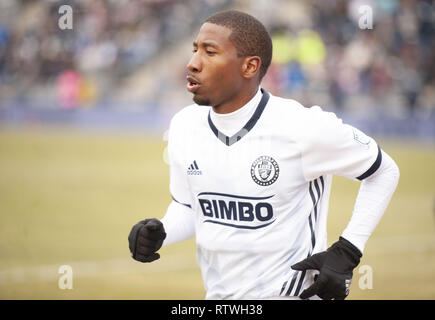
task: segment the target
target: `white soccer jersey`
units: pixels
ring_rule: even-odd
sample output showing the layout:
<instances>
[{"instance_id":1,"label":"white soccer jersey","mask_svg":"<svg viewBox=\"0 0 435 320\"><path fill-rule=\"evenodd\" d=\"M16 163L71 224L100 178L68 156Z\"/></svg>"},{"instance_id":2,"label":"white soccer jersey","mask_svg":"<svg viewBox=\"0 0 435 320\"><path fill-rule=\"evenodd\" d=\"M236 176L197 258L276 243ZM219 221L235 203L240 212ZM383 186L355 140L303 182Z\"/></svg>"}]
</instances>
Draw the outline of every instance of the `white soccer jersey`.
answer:
<instances>
[{"instance_id":1,"label":"white soccer jersey","mask_svg":"<svg viewBox=\"0 0 435 320\"><path fill-rule=\"evenodd\" d=\"M332 113L322 111L320 107L305 108L296 101L273 96L262 89L262 97L252 117L240 131L229 138L216 128L210 117L211 107L191 105L178 112L171 121L168 148L170 163L170 190L174 200L191 208L194 215L197 247L197 260L201 270L208 299L260 299L284 296L297 296L313 282L314 273L292 270L291 266L313 254L326 249L326 223L332 174L344 176L353 179L363 179L376 171L381 161L381 153L375 141L355 128L345 124Z\"/></svg>"}]
</instances>

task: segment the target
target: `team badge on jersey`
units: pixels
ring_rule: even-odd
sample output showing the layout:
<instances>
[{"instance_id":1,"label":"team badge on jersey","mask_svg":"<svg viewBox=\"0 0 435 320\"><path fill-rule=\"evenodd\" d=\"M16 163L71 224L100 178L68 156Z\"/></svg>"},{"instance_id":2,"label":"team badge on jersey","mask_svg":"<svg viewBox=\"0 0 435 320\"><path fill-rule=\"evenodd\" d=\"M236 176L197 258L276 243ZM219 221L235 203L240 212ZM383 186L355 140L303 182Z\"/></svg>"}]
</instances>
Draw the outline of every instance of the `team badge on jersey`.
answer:
<instances>
[{"instance_id":1,"label":"team badge on jersey","mask_svg":"<svg viewBox=\"0 0 435 320\"><path fill-rule=\"evenodd\" d=\"M268 186L274 183L277 179L279 175L279 167L276 161L272 157L266 156L261 156L254 161L251 167L251 176L254 181L259 185L264 186Z\"/></svg>"}]
</instances>

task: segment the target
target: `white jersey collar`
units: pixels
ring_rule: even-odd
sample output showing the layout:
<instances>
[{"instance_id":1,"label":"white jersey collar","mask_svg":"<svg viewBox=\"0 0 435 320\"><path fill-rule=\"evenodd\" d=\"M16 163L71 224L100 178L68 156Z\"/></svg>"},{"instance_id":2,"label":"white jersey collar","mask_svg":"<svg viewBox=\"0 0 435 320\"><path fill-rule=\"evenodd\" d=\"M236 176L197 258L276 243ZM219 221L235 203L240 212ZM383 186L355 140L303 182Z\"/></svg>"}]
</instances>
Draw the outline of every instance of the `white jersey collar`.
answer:
<instances>
[{"instance_id":1,"label":"white jersey collar","mask_svg":"<svg viewBox=\"0 0 435 320\"><path fill-rule=\"evenodd\" d=\"M212 121L218 130L222 133L228 136L231 136L238 132L248 121L254 113L262 97L262 93L259 87L256 93L253 98L242 107L233 112L224 114L216 113L212 108L210 111L210 117Z\"/></svg>"}]
</instances>

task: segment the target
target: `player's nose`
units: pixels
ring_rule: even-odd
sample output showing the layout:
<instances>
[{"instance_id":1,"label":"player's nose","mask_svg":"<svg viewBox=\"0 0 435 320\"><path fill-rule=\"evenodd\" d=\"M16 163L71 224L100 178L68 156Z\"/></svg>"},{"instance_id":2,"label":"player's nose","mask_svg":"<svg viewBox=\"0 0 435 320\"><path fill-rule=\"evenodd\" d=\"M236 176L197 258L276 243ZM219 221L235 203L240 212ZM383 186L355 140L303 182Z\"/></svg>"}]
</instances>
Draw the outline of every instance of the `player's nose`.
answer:
<instances>
[{"instance_id":1,"label":"player's nose","mask_svg":"<svg viewBox=\"0 0 435 320\"><path fill-rule=\"evenodd\" d=\"M198 52L194 52L192 56L187 65L187 69L191 72L200 72L202 69L202 63L199 55Z\"/></svg>"}]
</instances>

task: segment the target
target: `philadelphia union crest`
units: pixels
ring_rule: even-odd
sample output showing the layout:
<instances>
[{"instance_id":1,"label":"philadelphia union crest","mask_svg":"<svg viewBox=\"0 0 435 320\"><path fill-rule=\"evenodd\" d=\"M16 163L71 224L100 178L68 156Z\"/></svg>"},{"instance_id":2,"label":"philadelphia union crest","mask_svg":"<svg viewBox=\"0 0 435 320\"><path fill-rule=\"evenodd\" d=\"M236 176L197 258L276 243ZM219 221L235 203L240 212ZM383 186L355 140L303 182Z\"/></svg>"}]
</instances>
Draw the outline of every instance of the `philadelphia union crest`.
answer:
<instances>
[{"instance_id":1,"label":"philadelphia union crest","mask_svg":"<svg viewBox=\"0 0 435 320\"><path fill-rule=\"evenodd\" d=\"M266 156L261 156L254 161L251 167L251 176L254 181L259 185L264 186L268 186L274 183L277 179L279 175L279 167L276 161L272 157Z\"/></svg>"}]
</instances>

